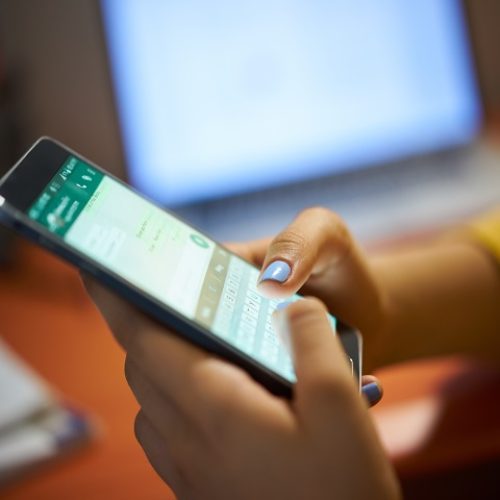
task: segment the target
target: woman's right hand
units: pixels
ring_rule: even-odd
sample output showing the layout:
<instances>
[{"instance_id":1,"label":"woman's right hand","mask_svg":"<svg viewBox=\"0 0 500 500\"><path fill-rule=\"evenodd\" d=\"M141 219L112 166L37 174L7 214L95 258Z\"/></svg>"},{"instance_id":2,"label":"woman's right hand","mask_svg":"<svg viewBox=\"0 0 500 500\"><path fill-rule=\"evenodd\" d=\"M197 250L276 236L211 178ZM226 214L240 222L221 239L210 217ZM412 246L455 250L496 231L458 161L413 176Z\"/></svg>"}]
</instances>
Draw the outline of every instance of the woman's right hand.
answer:
<instances>
[{"instance_id":1,"label":"woman's right hand","mask_svg":"<svg viewBox=\"0 0 500 500\"><path fill-rule=\"evenodd\" d=\"M316 296L325 303L332 314L348 324L357 328L362 332L364 341L364 365L369 371L378 366L384 347L384 339L388 326L389 310L388 301L382 286L377 280L365 256L340 217L328 209L316 207L302 211L293 222L274 238L243 243L234 243L227 246L262 269L259 279L259 289L265 296L285 298L299 291L308 295Z\"/></svg>"}]
</instances>

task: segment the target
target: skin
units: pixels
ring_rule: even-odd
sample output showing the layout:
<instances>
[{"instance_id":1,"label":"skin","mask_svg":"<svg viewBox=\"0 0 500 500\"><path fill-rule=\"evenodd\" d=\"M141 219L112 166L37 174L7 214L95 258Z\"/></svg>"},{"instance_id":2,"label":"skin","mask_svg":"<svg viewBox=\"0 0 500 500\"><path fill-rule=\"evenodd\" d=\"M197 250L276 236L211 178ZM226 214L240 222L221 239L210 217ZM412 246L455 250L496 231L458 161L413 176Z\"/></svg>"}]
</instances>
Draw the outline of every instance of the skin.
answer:
<instances>
[{"instance_id":1,"label":"skin","mask_svg":"<svg viewBox=\"0 0 500 500\"><path fill-rule=\"evenodd\" d=\"M127 380L141 408L136 420L136 435L154 469L181 499L273 499L277 498L298 499L391 499L400 497L397 481L387 461L368 414L366 405L358 393L344 354L337 338L333 335L322 304L316 298L299 301L279 313L287 327L281 334L289 337L298 380L292 402L272 395L240 369L181 340L104 289L94 284L87 284L92 296L127 355L125 369Z\"/></svg>"},{"instance_id":2,"label":"skin","mask_svg":"<svg viewBox=\"0 0 500 500\"><path fill-rule=\"evenodd\" d=\"M153 467L181 498L335 498L370 499L399 497L398 487L372 427L367 410L355 388L343 354L327 322L321 303L316 300L298 301L285 310L298 381L292 402L274 397L236 367L191 346L101 288L93 285L90 292L120 343L127 352L126 377L141 407L136 424L136 435ZM289 263L292 275L283 283L263 281L260 292L273 297L285 297L299 290L320 298L332 314L359 328L364 335L365 365L369 369L414 357L461 352L500 362L500 306L500 274L493 258L466 235L441 239L430 245L368 259L339 217L326 209L315 208L304 211L276 238L231 246L233 250L264 269L278 259Z\"/></svg>"},{"instance_id":3,"label":"skin","mask_svg":"<svg viewBox=\"0 0 500 500\"><path fill-rule=\"evenodd\" d=\"M285 297L297 291L321 298L331 313L361 330L364 341L364 368L368 371L393 363L419 357L458 353L476 356L500 364L500 274L497 261L464 231L458 231L427 244L368 258L354 239L343 221L338 215L324 208L311 208L303 212L283 231L274 238L229 246L263 269L278 259L287 262L292 269L289 279L284 284L268 281L261 283L261 292L272 297Z\"/></svg>"}]
</instances>

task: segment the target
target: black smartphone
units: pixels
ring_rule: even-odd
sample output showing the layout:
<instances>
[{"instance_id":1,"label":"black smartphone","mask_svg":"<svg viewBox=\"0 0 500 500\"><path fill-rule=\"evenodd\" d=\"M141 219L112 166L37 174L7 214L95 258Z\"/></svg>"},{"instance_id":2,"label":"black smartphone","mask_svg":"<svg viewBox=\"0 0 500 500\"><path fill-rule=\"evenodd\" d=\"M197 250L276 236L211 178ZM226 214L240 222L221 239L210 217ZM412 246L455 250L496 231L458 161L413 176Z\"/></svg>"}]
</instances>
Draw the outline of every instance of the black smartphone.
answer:
<instances>
[{"instance_id":1,"label":"black smartphone","mask_svg":"<svg viewBox=\"0 0 500 500\"><path fill-rule=\"evenodd\" d=\"M49 138L40 138L0 181L0 220L9 227L93 276L99 281L183 338L240 366L275 394L291 398L295 377L291 358L275 333L270 318L279 301L266 299L257 292L256 285L259 271L256 267L231 252L205 234L144 197L122 182L65 146ZM353 373L360 381L361 369L361 338L358 332L331 317L353 367Z\"/></svg>"}]
</instances>

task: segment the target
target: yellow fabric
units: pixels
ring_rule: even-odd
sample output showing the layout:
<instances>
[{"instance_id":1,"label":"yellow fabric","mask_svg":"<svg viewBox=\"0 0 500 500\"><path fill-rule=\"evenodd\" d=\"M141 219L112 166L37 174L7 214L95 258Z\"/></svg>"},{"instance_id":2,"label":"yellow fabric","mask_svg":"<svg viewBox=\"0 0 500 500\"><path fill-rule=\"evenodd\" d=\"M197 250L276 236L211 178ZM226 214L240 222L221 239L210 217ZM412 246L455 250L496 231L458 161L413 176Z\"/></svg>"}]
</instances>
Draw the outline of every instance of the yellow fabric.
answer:
<instances>
[{"instance_id":1,"label":"yellow fabric","mask_svg":"<svg viewBox=\"0 0 500 500\"><path fill-rule=\"evenodd\" d=\"M469 226L473 233L475 238L491 253L492 253L500 263L500 208L497 209L485 214L473 221Z\"/></svg>"}]
</instances>

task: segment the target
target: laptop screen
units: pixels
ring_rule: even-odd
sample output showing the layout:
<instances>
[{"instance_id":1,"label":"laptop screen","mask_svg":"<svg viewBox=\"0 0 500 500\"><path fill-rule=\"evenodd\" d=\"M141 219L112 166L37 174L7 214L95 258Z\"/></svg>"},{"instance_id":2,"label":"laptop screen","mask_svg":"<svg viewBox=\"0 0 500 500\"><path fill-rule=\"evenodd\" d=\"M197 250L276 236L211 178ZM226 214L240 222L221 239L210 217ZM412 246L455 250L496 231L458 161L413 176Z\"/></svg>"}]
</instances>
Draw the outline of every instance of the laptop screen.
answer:
<instances>
[{"instance_id":1,"label":"laptop screen","mask_svg":"<svg viewBox=\"0 0 500 500\"><path fill-rule=\"evenodd\" d=\"M377 3L370 0L333 1L329 0L173 1L102 0L102 10L130 179L136 187L162 204L177 205L239 193L359 168L417 154L451 147L472 141L480 125L480 104L475 84L463 11L459 0L385 0Z\"/></svg>"}]
</instances>

